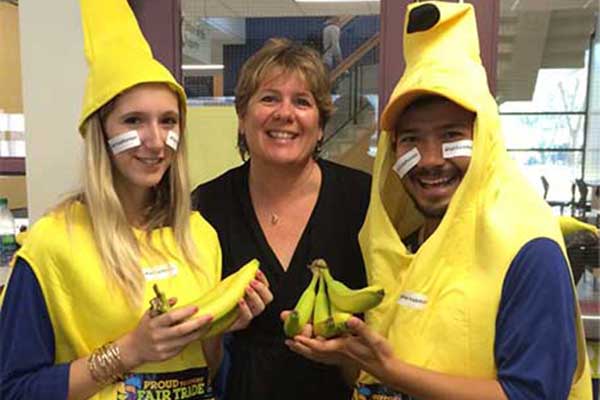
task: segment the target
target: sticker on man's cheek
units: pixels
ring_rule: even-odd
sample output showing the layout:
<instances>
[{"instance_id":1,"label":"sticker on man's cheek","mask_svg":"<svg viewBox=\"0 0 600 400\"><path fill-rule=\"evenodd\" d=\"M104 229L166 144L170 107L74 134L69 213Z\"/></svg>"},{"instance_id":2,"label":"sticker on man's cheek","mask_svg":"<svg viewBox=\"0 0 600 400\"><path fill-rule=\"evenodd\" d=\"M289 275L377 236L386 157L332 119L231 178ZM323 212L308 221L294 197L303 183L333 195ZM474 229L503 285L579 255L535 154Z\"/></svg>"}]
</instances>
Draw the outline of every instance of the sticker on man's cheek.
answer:
<instances>
[{"instance_id":1,"label":"sticker on man's cheek","mask_svg":"<svg viewBox=\"0 0 600 400\"><path fill-rule=\"evenodd\" d=\"M107 141L114 156L127 150L137 147L141 145L141 141L138 133L136 130L132 130L119 135Z\"/></svg>"},{"instance_id":2,"label":"sticker on man's cheek","mask_svg":"<svg viewBox=\"0 0 600 400\"><path fill-rule=\"evenodd\" d=\"M173 131L171 129L168 133L166 140L166 145L170 147L173 151L176 151L178 147L179 141L179 134Z\"/></svg>"},{"instance_id":3,"label":"sticker on man's cheek","mask_svg":"<svg viewBox=\"0 0 600 400\"><path fill-rule=\"evenodd\" d=\"M461 140L459 141L444 143L442 146L443 158L466 157L471 157L473 149L473 140Z\"/></svg>"},{"instance_id":4,"label":"sticker on man's cheek","mask_svg":"<svg viewBox=\"0 0 600 400\"><path fill-rule=\"evenodd\" d=\"M398 159L394 165L393 170L402 178L412 169L418 164L421 159L421 156L416 146L409 151L400 157Z\"/></svg>"}]
</instances>

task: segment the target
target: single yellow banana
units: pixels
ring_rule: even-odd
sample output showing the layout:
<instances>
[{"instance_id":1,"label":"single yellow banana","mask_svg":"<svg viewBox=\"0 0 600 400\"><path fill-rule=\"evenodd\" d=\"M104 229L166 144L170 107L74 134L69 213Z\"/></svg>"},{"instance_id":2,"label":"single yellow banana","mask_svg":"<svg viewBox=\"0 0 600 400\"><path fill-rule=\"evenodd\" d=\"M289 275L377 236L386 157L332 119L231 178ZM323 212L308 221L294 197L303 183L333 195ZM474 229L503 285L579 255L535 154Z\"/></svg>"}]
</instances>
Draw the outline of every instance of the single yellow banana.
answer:
<instances>
[{"instance_id":1,"label":"single yellow banana","mask_svg":"<svg viewBox=\"0 0 600 400\"><path fill-rule=\"evenodd\" d=\"M329 318L331 314L329 298L328 298L327 294L325 281L321 272L322 270L318 268L317 272L319 276L318 283L318 290L315 298L315 302L313 314L313 332L315 336L322 336L325 332L320 329L325 327L324 322Z\"/></svg>"},{"instance_id":2,"label":"single yellow banana","mask_svg":"<svg viewBox=\"0 0 600 400\"><path fill-rule=\"evenodd\" d=\"M223 280L199 298L183 306L195 305L198 309L197 313L193 316L212 315L213 319L207 334L205 337L213 336L224 332L236 320L238 313L238 303L244 296L246 288L255 277L259 267L259 260L253 259L233 274ZM155 290L158 296L150 302L152 303L156 299L166 299L155 284ZM156 308L160 310L160 306L152 306Z\"/></svg>"},{"instance_id":3,"label":"single yellow banana","mask_svg":"<svg viewBox=\"0 0 600 400\"><path fill-rule=\"evenodd\" d=\"M378 285L373 285L358 289L350 289L343 283L334 279L331 274L326 264L322 261L314 265L321 269L321 273L326 284L328 296L332 306L336 310L338 310L349 313L361 313L375 307L380 304L384 297L384 289Z\"/></svg>"},{"instance_id":4,"label":"single yellow banana","mask_svg":"<svg viewBox=\"0 0 600 400\"><path fill-rule=\"evenodd\" d=\"M198 307L198 311L195 316L206 315L211 315L214 322L223 316L233 309L237 309L238 302L244 297L245 291L249 284L255 277L259 267L259 260L253 259L233 274L227 277L198 299L185 305L194 305Z\"/></svg>"},{"instance_id":5,"label":"single yellow banana","mask_svg":"<svg viewBox=\"0 0 600 400\"><path fill-rule=\"evenodd\" d=\"M238 308L236 307L220 318L212 321L209 328L207 332L203 337L205 339L218 335L226 331L236 320L238 316Z\"/></svg>"},{"instance_id":6,"label":"single yellow banana","mask_svg":"<svg viewBox=\"0 0 600 400\"><path fill-rule=\"evenodd\" d=\"M559 222L561 231L564 237L573 233L584 230L592 233L598 237L599 235L599 230L593 225L585 223L573 217L567 216L559 216Z\"/></svg>"},{"instance_id":7,"label":"single yellow banana","mask_svg":"<svg viewBox=\"0 0 600 400\"><path fill-rule=\"evenodd\" d=\"M325 320L315 324L314 329L315 331L319 331L319 335L326 339L341 335L346 332L348 332L348 328L345 323L352 317L352 314L344 312L334 312L330 317Z\"/></svg>"},{"instance_id":8,"label":"single yellow banana","mask_svg":"<svg viewBox=\"0 0 600 400\"><path fill-rule=\"evenodd\" d=\"M314 269L312 269L313 275L309 284L300 297L293 311L289 314L284 323L284 331L287 337L293 337L299 334L304 326L309 322L312 317L316 294L315 291L319 277L319 273Z\"/></svg>"}]
</instances>

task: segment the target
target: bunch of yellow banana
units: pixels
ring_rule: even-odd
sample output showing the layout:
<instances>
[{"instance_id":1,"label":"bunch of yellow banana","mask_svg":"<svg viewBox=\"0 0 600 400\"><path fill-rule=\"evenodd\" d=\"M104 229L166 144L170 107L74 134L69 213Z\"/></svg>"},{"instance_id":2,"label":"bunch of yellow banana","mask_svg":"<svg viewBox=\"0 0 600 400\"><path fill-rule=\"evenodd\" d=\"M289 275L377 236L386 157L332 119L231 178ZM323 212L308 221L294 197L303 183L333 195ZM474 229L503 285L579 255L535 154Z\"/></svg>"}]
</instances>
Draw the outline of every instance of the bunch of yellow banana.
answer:
<instances>
[{"instance_id":1,"label":"bunch of yellow banana","mask_svg":"<svg viewBox=\"0 0 600 400\"><path fill-rule=\"evenodd\" d=\"M347 330L346 323L352 314L364 312L378 305L383 300L384 292L382 286L374 285L359 289L351 289L341 282L334 279L331 274L325 261L317 258L310 266L313 276L308 286L299 299L294 309L288 316L284 322L284 331L287 337L292 337L298 335L306 324L312 322L314 335L329 338L340 335Z\"/></svg>"},{"instance_id":2,"label":"bunch of yellow banana","mask_svg":"<svg viewBox=\"0 0 600 400\"><path fill-rule=\"evenodd\" d=\"M244 296L246 288L255 277L259 267L259 260L253 259L233 274L221 281L210 290L197 299L183 306L194 305L198 307L198 311L194 316L207 315L211 315L213 318L208 331L203 337L206 338L220 334L227 330L237 318L238 314L238 303ZM167 298L164 293L160 291L156 283L153 287L157 296L150 301L152 311L153 309L158 315L165 312L170 309Z\"/></svg>"}]
</instances>

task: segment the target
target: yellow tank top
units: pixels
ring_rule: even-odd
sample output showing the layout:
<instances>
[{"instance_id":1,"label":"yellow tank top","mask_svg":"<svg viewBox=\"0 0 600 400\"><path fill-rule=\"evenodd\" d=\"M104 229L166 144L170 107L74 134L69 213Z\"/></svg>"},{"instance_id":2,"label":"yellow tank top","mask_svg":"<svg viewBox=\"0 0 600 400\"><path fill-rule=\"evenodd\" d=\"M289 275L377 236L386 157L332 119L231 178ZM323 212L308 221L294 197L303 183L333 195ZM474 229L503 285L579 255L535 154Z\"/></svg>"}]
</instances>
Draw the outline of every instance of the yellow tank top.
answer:
<instances>
[{"instance_id":1,"label":"yellow tank top","mask_svg":"<svg viewBox=\"0 0 600 400\"><path fill-rule=\"evenodd\" d=\"M150 239L161 252L163 257L144 256L140 262L146 281L143 306L134 309L126 300L126 294L107 282L101 267L100 258L94 243L91 224L86 207L77 202L69 210L69 223L64 211L56 211L40 219L30 231L28 239L18 253L30 265L38 280L47 306L55 338L56 363L65 363L89 355L93 350L106 343L115 340L134 329L154 296L152 285L158 282L162 290L170 295L177 296L179 304L186 304L217 284L221 276L221 254L217 235L211 226L197 213L191 214L190 221L192 236L197 248L202 271L193 270L187 263L175 244L172 228L162 228L151 232ZM96 400L136 399L198 399L213 398L201 342L197 341L187 346L180 354L168 361L142 365L126 377L125 382L107 386L92 398ZM147 240L145 233L134 232L139 241Z\"/></svg>"}]
</instances>

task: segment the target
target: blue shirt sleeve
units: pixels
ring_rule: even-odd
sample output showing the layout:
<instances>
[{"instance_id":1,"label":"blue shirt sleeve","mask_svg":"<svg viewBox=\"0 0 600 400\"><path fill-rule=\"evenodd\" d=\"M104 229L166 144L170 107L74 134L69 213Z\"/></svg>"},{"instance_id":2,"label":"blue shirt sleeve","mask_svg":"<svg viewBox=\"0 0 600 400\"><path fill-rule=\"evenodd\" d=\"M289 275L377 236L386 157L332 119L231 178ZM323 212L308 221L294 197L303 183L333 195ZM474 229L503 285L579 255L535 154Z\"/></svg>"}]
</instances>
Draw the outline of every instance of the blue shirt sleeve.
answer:
<instances>
[{"instance_id":1,"label":"blue shirt sleeve","mask_svg":"<svg viewBox=\"0 0 600 400\"><path fill-rule=\"evenodd\" d=\"M560 248L554 241L544 238L539 238L531 241L522 248L512 262L504 282L496 326L495 356L499 381L509 399L567 399L577 362L575 317L575 299L568 265Z\"/></svg>"},{"instance_id":2,"label":"blue shirt sleeve","mask_svg":"<svg viewBox=\"0 0 600 400\"><path fill-rule=\"evenodd\" d=\"M0 398L5 400L20 399L66 399L68 392L69 364L55 365L55 354L54 335L45 301L37 279L27 262L18 258L8 284L0 314Z\"/></svg>"}]
</instances>

